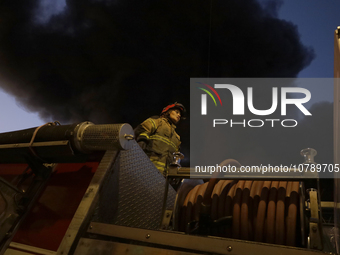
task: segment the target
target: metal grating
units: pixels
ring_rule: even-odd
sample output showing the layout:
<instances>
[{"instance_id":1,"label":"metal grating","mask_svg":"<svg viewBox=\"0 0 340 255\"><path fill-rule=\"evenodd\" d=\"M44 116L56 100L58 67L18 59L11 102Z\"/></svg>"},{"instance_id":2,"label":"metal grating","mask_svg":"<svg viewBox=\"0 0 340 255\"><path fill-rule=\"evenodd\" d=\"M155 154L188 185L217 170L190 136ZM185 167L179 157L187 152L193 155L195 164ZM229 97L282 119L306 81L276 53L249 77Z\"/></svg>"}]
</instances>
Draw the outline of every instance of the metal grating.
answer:
<instances>
[{"instance_id":1,"label":"metal grating","mask_svg":"<svg viewBox=\"0 0 340 255\"><path fill-rule=\"evenodd\" d=\"M101 194L101 197L95 214L94 221L132 227L150 229L158 229L161 221L161 217L165 184L165 177L159 172L136 142L134 141L131 150L121 151L113 167L113 170ZM175 190L170 185L169 188L167 204L167 208L173 208L176 194Z\"/></svg>"},{"instance_id":2,"label":"metal grating","mask_svg":"<svg viewBox=\"0 0 340 255\"><path fill-rule=\"evenodd\" d=\"M86 128L83 133L82 140L82 147L87 150L91 151L96 150L105 150L114 148L119 146L119 135L121 127L125 124L117 124L113 125L111 124L107 124L105 125L91 125Z\"/></svg>"}]
</instances>

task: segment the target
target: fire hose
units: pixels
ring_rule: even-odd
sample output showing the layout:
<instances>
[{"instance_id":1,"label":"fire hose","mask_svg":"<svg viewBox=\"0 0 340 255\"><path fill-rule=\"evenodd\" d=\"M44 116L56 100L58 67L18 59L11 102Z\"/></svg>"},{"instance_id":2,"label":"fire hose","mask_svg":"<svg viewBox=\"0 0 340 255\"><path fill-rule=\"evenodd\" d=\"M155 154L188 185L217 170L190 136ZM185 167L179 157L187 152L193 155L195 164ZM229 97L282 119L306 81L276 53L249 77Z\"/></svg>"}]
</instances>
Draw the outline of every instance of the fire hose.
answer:
<instances>
[{"instance_id":1,"label":"fire hose","mask_svg":"<svg viewBox=\"0 0 340 255\"><path fill-rule=\"evenodd\" d=\"M299 182L293 181L271 181L233 180L219 180L214 187L211 197L210 217L214 221L224 217L232 216L232 221L230 225L214 227L209 234L217 236L246 240L292 246L296 246L296 232L299 201ZM198 221L201 211L201 204L208 190L209 182L195 186L188 194L182 206L179 211L179 225L178 227L180 231L188 231L187 227L190 222L194 221Z\"/></svg>"}]
</instances>

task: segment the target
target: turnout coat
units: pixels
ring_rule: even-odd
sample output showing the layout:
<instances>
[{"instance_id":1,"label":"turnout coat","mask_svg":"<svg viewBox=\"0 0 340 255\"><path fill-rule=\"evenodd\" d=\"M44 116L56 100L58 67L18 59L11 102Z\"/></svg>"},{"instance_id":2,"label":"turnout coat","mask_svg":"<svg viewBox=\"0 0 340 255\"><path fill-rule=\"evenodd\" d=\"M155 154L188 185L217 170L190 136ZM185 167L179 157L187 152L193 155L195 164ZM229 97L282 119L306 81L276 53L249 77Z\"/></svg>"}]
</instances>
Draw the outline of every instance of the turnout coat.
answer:
<instances>
[{"instance_id":1,"label":"turnout coat","mask_svg":"<svg viewBox=\"0 0 340 255\"><path fill-rule=\"evenodd\" d=\"M180 145L181 144L180 137L175 131L176 127L168 118L164 117L157 117L159 116L149 118L139 125L137 127L135 130L136 139L138 143L149 157L159 171L164 174L166 169L171 161L174 152L179 151Z\"/></svg>"}]
</instances>

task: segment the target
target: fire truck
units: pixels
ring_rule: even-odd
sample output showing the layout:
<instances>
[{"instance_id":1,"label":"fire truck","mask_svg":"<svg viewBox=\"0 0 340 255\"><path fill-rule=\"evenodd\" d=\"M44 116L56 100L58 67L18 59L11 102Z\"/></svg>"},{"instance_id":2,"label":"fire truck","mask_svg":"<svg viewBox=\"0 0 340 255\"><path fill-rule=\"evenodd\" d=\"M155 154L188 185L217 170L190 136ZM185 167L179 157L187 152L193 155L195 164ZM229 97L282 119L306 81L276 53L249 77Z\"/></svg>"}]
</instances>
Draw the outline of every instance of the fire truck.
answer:
<instances>
[{"instance_id":1,"label":"fire truck","mask_svg":"<svg viewBox=\"0 0 340 255\"><path fill-rule=\"evenodd\" d=\"M0 134L0 254L12 255L73 254L165 254L169 255L204 254L310 254L339 253L339 186L338 175L334 175L334 201L321 201L319 179L316 173L306 183L304 176L288 178L274 176L264 179L241 179L235 175L217 175L208 180L198 178L190 179L190 168L180 166L181 154L176 154L165 176L160 173L135 141L132 127L128 124L118 124L96 125L90 122L83 122L70 125L61 125L55 122L38 127ZM340 164L339 112L340 82L335 79L334 90L334 164ZM335 78L340 77L340 28L335 31ZM307 148L303 153L306 163L313 164L314 149ZM228 158L221 165L239 167L239 162ZM172 183L180 183L174 190Z\"/></svg>"}]
</instances>

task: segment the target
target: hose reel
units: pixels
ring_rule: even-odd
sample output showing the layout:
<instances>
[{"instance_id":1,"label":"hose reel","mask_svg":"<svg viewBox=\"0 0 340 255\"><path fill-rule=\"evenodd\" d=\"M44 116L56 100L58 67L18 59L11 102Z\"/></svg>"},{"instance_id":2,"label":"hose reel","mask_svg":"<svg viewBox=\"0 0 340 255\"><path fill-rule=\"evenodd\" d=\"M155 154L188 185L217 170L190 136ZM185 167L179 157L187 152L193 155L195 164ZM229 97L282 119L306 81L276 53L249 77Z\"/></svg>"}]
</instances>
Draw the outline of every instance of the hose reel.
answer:
<instances>
[{"instance_id":1,"label":"hose reel","mask_svg":"<svg viewBox=\"0 0 340 255\"><path fill-rule=\"evenodd\" d=\"M209 195L209 182L203 183L203 181L186 179L182 181L182 184L177 193L173 223L174 230L192 234L207 235L251 241L323 250L320 206L318 193L316 189L305 190L303 181L276 180L218 180ZM208 204L204 202L207 192L211 200Z\"/></svg>"},{"instance_id":2,"label":"hose reel","mask_svg":"<svg viewBox=\"0 0 340 255\"><path fill-rule=\"evenodd\" d=\"M276 181L228 180L220 180L215 186L211 197L212 201L209 216L212 222L216 221L224 217L233 217L229 224L223 225L210 228L208 234L216 236L270 243L293 246L297 245L296 231L299 221L298 217L299 203L299 182ZM176 213L178 216L178 225L174 227L180 231L191 232L188 226L194 222L198 223L202 207L201 205L208 183L197 185L189 191L182 205Z\"/></svg>"}]
</instances>

